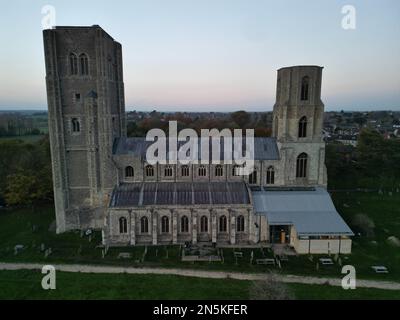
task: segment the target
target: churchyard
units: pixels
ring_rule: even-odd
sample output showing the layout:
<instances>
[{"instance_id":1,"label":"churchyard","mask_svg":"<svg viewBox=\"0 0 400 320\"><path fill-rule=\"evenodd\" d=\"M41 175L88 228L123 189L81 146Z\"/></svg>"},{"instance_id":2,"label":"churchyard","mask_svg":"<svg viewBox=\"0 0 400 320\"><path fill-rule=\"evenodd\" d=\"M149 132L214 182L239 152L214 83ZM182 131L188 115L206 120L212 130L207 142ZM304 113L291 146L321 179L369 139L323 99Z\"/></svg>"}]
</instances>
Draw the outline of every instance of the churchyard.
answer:
<instances>
[{"instance_id":1,"label":"churchyard","mask_svg":"<svg viewBox=\"0 0 400 320\"><path fill-rule=\"evenodd\" d=\"M400 193L387 193L340 192L333 194L335 206L356 234L353 240L353 253L347 256L341 255L288 256L278 259L270 248L221 248L211 249L209 256L219 257L219 259L199 259L205 261L182 261L184 246L159 246L111 247L107 250L101 246L101 233L96 231L90 234L78 231L56 235L54 231L54 209L50 206L37 207L33 210L24 208L0 211L0 262L24 262L114 265L143 267L188 268L193 269L230 271L256 273L272 271L282 273L322 277L326 276L341 277L341 269L343 265L355 265L358 278L400 281L400 248L396 241L400 236ZM388 273L377 273L371 268L378 265L387 267ZM332 259L332 264L321 263L320 258Z\"/></svg>"}]
</instances>

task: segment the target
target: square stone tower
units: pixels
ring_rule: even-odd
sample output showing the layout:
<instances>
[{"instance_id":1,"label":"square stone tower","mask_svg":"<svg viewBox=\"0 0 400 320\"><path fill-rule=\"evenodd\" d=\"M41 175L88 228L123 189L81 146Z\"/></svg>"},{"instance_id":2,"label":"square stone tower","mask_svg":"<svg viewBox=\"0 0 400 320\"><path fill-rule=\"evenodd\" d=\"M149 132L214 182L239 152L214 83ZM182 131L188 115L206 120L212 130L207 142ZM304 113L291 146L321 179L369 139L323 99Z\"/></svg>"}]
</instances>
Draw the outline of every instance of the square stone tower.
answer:
<instances>
[{"instance_id":1,"label":"square stone tower","mask_svg":"<svg viewBox=\"0 0 400 320\"><path fill-rule=\"evenodd\" d=\"M285 184L302 186L313 185L326 186L325 147L322 137L322 133L324 105L321 99L322 67L318 66L295 66L282 68L278 70L277 82L276 101L273 111L273 136L277 138L278 145L285 170Z\"/></svg>"},{"instance_id":2,"label":"square stone tower","mask_svg":"<svg viewBox=\"0 0 400 320\"><path fill-rule=\"evenodd\" d=\"M46 76L49 122L49 130L53 171L53 178L57 228L57 232L90 227L102 227L108 197L116 182L117 174L111 158L114 138L126 136L126 128L122 58L122 46L98 26L94 25L89 27L57 27L43 31L46 71Z\"/></svg>"}]
</instances>

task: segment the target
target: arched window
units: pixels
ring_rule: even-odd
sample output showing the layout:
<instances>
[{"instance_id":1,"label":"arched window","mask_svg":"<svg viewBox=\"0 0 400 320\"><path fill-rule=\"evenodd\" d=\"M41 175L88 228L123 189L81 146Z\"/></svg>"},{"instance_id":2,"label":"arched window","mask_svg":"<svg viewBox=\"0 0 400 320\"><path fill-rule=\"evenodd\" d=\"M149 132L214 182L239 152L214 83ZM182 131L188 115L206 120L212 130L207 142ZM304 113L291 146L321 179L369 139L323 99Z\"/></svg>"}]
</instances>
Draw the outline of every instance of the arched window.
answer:
<instances>
[{"instance_id":1,"label":"arched window","mask_svg":"<svg viewBox=\"0 0 400 320\"><path fill-rule=\"evenodd\" d=\"M223 175L223 166L221 165L216 165L215 170L215 176L220 177L224 176Z\"/></svg>"},{"instance_id":2,"label":"arched window","mask_svg":"<svg viewBox=\"0 0 400 320\"><path fill-rule=\"evenodd\" d=\"M80 74L83 75L88 75L89 73L89 66L87 54L83 53L79 56L80 64Z\"/></svg>"},{"instance_id":3,"label":"arched window","mask_svg":"<svg viewBox=\"0 0 400 320\"><path fill-rule=\"evenodd\" d=\"M145 168L146 176L149 177L153 177L154 175L154 169L152 165L147 165Z\"/></svg>"},{"instance_id":4,"label":"arched window","mask_svg":"<svg viewBox=\"0 0 400 320\"><path fill-rule=\"evenodd\" d=\"M271 166L270 167L269 166L267 170L266 183L267 185L272 184L274 184L275 177L275 173L274 168L275 167Z\"/></svg>"},{"instance_id":5,"label":"arched window","mask_svg":"<svg viewBox=\"0 0 400 320\"><path fill-rule=\"evenodd\" d=\"M72 121L72 132L80 132L80 123L78 119L76 118L72 118L71 123Z\"/></svg>"},{"instance_id":6,"label":"arched window","mask_svg":"<svg viewBox=\"0 0 400 320\"><path fill-rule=\"evenodd\" d=\"M249 184L257 184L257 171L253 171L249 176Z\"/></svg>"},{"instance_id":7,"label":"arched window","mask_svg":"<svg viewBox=\"0 0 400 320\"><path fill-rule=\"evenodd\" d=\"M298 133L298 137L301 138L302 138L306 137L307 133L307 120L306 116L303 116L299 121Z\"/></svg>"},{"instance_id":8,"label":"arched window","mask_svg":"<svg viewBox=\"0 0 400 320\"><path fill-rule=\"evenodd\" d=\"M227 219L225 215L224 215L219 218L219 231L222 232L226 232L227 230Z\"/></svg>"},{"instance_id":9,"label":"arched window","mask_svg":"<svg viewBox=\"0 0 400 320\"><path fill-rule=\"evenodd\" d=\"M165 166L164 171L164 175L167 177L172 177L173 173L173 170L171 166L170 165L166 165L168 166Z\"/></svg>"},{"instance_id":10,"label":"arched window","mask_svg":"<svg viewBox=\"0 0 400 320\"><path fill-rule=\"evenodd\" d=\"M162 233L169 233L169 218L167 216L163 216L161 220L161 229Z\"/></svg>"},{"instance_id":11,"label":"arched window","mask_svg":"<svg viewBox=\"0 0 400 320\"><path fill-rule=\"evenodd\" d=\"M71 52L69 56L70 74L73 75L77 75L78 73L78 60L76 54L72 53Z\"/></svg>"},{"instance_id":12,"label":"arched window","mask_svg":"<svg viewBox=\"0 0 400 320\"><path fill-rule=\"evenodd\" d=\"M183 165L181 168L181 174L184 178L185 177L189 176L189 166L187 165Z\"/></svg>"},{"instance_id":13,"label":"arched window","mask_svg":"<svg viewBox=\"0 0 400 320\"><path fill-rule=\"evenodd\" d=\"M134 177L134 171L133 167L129 166L128 165L125 169L125 177Z\"/></svg>"},{"instance_id":14,"label":"arched window","mask_svg":"<svg viewBox=\"0 0 400 320\"><path fill-rule=\"evenodd\" d=\"M200 220L200 232L208 232L208 218L206 216L202 216Z\"/></svg>"},{"instance_id":15,"label":"arched window","mask_svg":"<svg viewBox=\"0 0 400 320\"><path fill-rule=\"evenodd\" d=\"M309 98L309 78L310 77L306 76L302 78L301 87L301 100L304 101L308 100Z\"/></svg>"},{"instance_id":16,"label":"arched window","mask_svg":"<svg viewBox=\"0 0 400 320\"><path fill-rule=\"evenodd\" d=\"M125 217L121 217L119 220L119 231L122 235L123 234L127 233L127 219Z\"/></svg>"},{"instance_id":17,"label":"arched window","mask_svg":"<svg viewBox=\"0 0 400 320\"><path fill-rule=\"evenodd\" d=\"M202 177L206 176L206 167L202 165L198 168L198 175Z\"/></svg>"},{"instance_id":18,"label":"arched window","mask_svg":"<svg viewBox=\"0 0 400 320\"><path fill-rule=\"evenodd\" d=\"M241 167L240 165L234 165L232 168L232 176L238 176L240 175L240 171Z\"/></svg>"},{"instance_id":19,"label":"arched window","mask_svg":"<svg viewBox=\"0 0 400 320\"><path fill-rule=\"evenodd\" d=\"M144 216L145 217L142 217L140 221L141 223L141 233L147 233L149 232L148 223L148 218Z\"/></svg>"},{"instance_id":20,"label":"arched window","mask_svg":"<svg viewBox=\"0 0 400 320\"><path fill-rule=\"evenodd\" d=\"M182 216L181 219L181 232L185 233L189 232L189 221L187 216Z\"/></svg>"},{"instance_id":21,"label":"arched window","mask_svg":"<svg viewBox=\"0 0 400 320\"><path fill-rule=\"evenodd\" d=\"M237 218L236 228L237 232L244 232L244 217L243 215L239 215Z\"/></svg>"},{"instance_id":22,"label":"arched window","mask_svg":"<svg viewBox=\"0 0 400 320\"><path fill-rule=\"evenodd\" d=\"M302 153L297 157L296 166L296 177L299 178L305 178L307 175L307 161L308 157L306 153Z\"/></svg>"}]
</instances>

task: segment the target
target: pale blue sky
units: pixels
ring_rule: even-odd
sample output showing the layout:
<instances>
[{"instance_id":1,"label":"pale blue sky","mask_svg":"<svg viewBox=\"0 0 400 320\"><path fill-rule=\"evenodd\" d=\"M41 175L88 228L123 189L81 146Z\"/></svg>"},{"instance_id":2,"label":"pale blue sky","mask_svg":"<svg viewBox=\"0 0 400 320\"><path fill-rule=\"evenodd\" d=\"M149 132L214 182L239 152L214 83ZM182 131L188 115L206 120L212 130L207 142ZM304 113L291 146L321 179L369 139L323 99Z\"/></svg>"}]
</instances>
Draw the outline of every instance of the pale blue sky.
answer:
<instances>
[{"instance_id":1,"label":"pale blue sky","mask_svg":"<svg viewBox=\"0 0 400 320\"><path fill-rule=\"evenodd\" d=\"M400 110L400 1L394 0L323 0L292 1L242 0L150 0L110 1L0 0L0 108L46 108L43 49L41 27L41 6L48 4L56 8L56 25L100 25L123 46L126 106L142 110L226 111L239 109L256 110L271 110L275 97L276 69L285 66L301 64L324 65L322 96L327 109L385 109ZM342 5L352 4L356 9L356 30L341 29Z\"/></svg>"}]
</instances>

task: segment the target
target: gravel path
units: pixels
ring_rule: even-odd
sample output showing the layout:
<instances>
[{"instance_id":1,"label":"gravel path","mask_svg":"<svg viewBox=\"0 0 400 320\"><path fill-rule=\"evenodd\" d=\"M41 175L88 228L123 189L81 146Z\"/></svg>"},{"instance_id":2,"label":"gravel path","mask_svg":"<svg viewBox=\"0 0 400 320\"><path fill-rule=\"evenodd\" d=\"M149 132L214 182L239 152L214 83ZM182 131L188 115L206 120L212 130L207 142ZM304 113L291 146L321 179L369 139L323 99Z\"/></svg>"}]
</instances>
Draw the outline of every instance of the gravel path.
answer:
<instances>
[{"instance_id":1,"label":"gravel path","mask_svg":"<svg viewBox=\"0 0 400 320\"><path fill-rule=\"evenodd\" d=\"M76 264L72 265L62 264L52 264L57 271L91 273L117 273L140 274L152 274L171 275L221 279L228 278L240 280L260 280L265 278L265 274L256 274L231 272L185 269L149 268L144 268L109 266L87 265L82 265ZM283 282L290 283L313 284L341 286L341 279L312 277L308 276L282 275L277 276ZM369 280L356 280L357 287L382 289L391 290L400 290L400 283L396 282ZM0 263L0 270L41 270L44 264L32 263Z\"/></svg>"}]
</instances>

